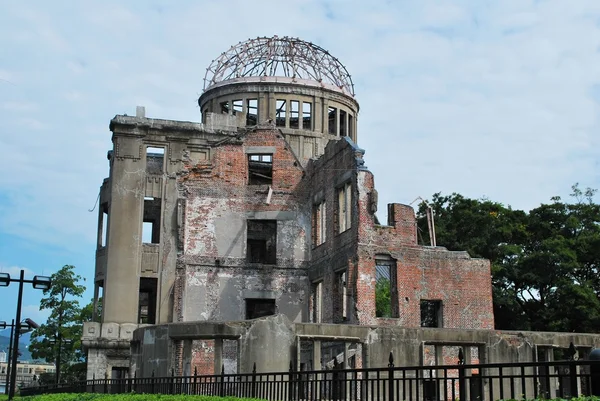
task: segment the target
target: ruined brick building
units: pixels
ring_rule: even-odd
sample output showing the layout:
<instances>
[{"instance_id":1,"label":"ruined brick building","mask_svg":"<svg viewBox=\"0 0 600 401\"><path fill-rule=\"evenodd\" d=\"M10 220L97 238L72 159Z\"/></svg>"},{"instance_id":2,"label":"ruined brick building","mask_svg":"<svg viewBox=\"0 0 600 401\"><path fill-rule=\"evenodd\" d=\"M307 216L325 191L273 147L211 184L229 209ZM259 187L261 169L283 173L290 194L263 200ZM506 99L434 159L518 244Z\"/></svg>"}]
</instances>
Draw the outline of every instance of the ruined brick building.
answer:
<instances>
[{"instance_id":1,"label":"ruined brick building","mask_svg":"<svg viewBox=\"0 0 600 401\"><path fill-rule=\"evenodd\" d=\"M315 369L338 357L345 366L366 366L385 361L390 347L398 347L404 337L423 346L406 345L402 352L406 363L414 363L414 355L424 355L431 344L436 361L443 356L435 345L463 343L475 360L492 340L494 324L489 261L469 258L468 254L418 244L414 209L404 204L388 204L386 225L378 222L374 176L366 166L358 132L358 105L350 75L339 61L322 48L297 39L276 37L252 39L232 47L209 65L200 99L201 123L148 118L140 106L135 116L118 115L110 121L113 148L108 154L110 170L101 187L95 279L95 300L102 298L101 323L85 323L83 341L88 351L88 377L166 374L172 369L188 374L195 368L208 373L225 362L228 370L248 371L254 361L264 370L286 369L290 359ZM584 338L577 341L589 347L595 341ZM376 299L376 288L386 295ZM490 350L485 358L494 360Z\"/></svg>"}]
</instances>

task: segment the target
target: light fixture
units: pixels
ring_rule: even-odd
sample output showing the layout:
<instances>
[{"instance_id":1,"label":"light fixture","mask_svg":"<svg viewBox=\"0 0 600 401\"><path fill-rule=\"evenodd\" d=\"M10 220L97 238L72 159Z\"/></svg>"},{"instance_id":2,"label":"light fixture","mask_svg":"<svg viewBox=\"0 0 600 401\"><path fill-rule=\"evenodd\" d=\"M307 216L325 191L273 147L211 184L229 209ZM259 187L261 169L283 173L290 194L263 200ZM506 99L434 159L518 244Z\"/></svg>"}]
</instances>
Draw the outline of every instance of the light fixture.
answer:
<instances>
[{"instance_id":1,"label":"light fixture","mask_svg":"<svg viewBox=\"0 0 600 401\"><path fill-rule=\"evenodd\" d=\"M36 322L29 318L27 318L26 317L25 322L29 328L31 330L39 328L39 326Z\"/></svg>"},{"instance_id":2,"label":"light fixture","mask_svg":"<svg viewBox=\"0 0 600 401\"><path fill-rule=\"evenodd\" d=\"M34 289L39 289L46 290L50 288L51 286L51 278L47 276L41 276L35 275L37 276L34 276L32 284Z\"/></svg>"},{"instance_id":3,"label":"light fixture","mask_svg":"<svg viewBox=\"0 0 600 401\"><path fill-rule=\"evenodd\" d=\"M8 286L10 283L10 275L7 273L0 273L0 286L5 287L3 286Z\"/></svg>"},{"instance_id":4,"label":"light fixture","mask_svg":"<svg viewBox=\"0 0 600 401\"><path fill-rule=\"evenodd\" d=\"M7 325L8 324L4 321L0 321L0 330L2 330L6 329Z\"/></svg>"}]
</instances>

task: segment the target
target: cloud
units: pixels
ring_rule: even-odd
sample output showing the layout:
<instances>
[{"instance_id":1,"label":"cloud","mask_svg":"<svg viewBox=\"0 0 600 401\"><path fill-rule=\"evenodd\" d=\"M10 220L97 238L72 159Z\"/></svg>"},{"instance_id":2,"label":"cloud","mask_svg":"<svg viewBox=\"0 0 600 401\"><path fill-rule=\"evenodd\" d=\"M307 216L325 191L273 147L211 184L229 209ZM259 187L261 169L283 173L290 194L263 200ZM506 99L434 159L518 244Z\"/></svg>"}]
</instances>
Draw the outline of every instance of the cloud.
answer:
<instances>
[{"instance_id":1,"label":"cloud","mask_svg":"<svg viewBox=\"0 0 600 401\"><path fill-rule=\"evenodd\" d=\"M599 169L600 63L600 2L589 0L571 3L559 0L443 3L427 0L416 2L312 1L287 3L284 11L279 1L264 1L259 9L254 2L181 2L175 6L168 2L122 4L116 1L70 4L35 2L35 6L10 3L0 17L0 44L6 56L0 69L0 117L2 121L0 176L0 235L36 250L42 266L49 259L64 264L78 258L83 276L92 277L97 214L88 212L108 171L106 153L112 146L108 122L117 113L133 114L137 105L145 105L150 117L196 121L201 118L196 101L202 92L205 69L224 49L245 39L264 35L295 36L318 44L340 59L353 76L360 108L357 144L366 149L366 165L374 172L381 203L406 202L438 192L458 192L471 197L486 196L518 208L531 208L555 195L565 196L574 181L590 187L600 187ZM21 256L16 250L3 248L13 262Z\"/></svg>"},{"instance_id":2,"label":"cloud","mask_svg":"<svg viewBox=\"0 0 600 401\"><path fill-rule=\"evenodd\" d=\"M21 270L23 270L25 278L32 278L35 274L33 271L26 267L12 266L8 266L8 267L0 265L0 272L4 273L8 273L12 279L19 279Z\"/></svg>"}]
</instances>

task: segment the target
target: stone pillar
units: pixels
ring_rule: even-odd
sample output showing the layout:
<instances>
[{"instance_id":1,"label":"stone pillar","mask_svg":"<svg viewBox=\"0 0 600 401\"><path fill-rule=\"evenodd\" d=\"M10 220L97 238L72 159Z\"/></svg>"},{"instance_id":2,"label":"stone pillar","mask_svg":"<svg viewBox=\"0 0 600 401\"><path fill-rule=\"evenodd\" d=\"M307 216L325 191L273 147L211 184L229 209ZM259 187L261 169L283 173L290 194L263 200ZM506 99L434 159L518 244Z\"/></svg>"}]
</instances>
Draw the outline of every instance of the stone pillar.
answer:
<instances>
[{"instance_id":1,"label":"stone pillar","mask_svg":"<svg viewBox=\"0 0 600 401\"><path fill-rule=\"evenodd\" d=\"M192 356L192 340L184 340L183 343L182 367L183 372L183 376L191 376L193 373L191 368Z\"/></svg>"},{"instance_id":2,"label":"stone pillar","mask_svg":"<svg viewBox=\"0 0 600 401\"><path fill-rule=\"evenodd\" d=\"M221 374L223 366L223 340L222 338L218 338L214 340L214 375Z\"/></svg>"},{"instance_id":3,"label":"stone pillar","mask_svg":"<svg viewBox=\"0 0 600 401\"><path fill-rule=\"evenodd\" d=\"M138 316L139 288L139 274L141 263L141 238L145 181L146 177L145 168L145 153L140 139L119 136L115 133L115 155L111 169L111 201L109 209L109 225L107 256L107 264L104 289L103 310L103 322L126 323L137 323Z\"/></svg>"}]
</instances>

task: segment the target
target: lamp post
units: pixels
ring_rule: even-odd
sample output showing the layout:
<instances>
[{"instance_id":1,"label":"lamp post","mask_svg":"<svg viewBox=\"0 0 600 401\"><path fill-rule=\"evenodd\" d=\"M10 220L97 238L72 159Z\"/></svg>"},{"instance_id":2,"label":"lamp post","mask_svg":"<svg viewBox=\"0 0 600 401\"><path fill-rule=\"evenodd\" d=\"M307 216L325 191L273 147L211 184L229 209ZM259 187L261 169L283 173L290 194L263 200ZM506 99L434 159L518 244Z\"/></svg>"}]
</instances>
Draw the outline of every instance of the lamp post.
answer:
<instances>
[{"instance_id":1,"label":"lamp post","mask_svg":"<svg viewBox=\"0 0 600 401\"><path fill-rule=\"evenodd\" d=\"M11 363L10 365L11 360L11 356L13 336L15 324L14 323L14 318L9 326L4 321L0 322L0 329L3 330L10 326L11 329L10 334L10 338L8 348L7 369L6 373L5 388L5 394L8 394L9 387L10 371Z\"/></svg>"},{"instance_id":2,"label":"lamp post","mask_svg":"<svg viewBox=\"0 0 600 401\"><path fill-rule=\"evenodd\" d=\"M19 282L16 317L15 319L16 325L16 329L13 340L12 355L10 378L10 387L8 395L8 400L12 400L14 398L16 383L18 344L20 330L22 326L21 321L21 310L22 306L23 284L26 283L31 283L34 289L48 290L51 286L51 281L50 277L42 276L36 276L31 280L25 280L24 275L24 270L21 270L19 279L11 279L9 273L0 273L0 286L7 286L12 282ZM27 326L30 322L34 324L33 328L37 328L37 324L36 324L28 318Z\"/></svg>"},{"instance_id":3,"label":"lamp post","mask_svg":"<svg viewBox=\"0 0 600 401\"><path fill-rule=\"evenodd\" d=\"M61 365L61 357L63 345L73 344L71 339L65 339L64 340L59 330L56 340L50 340L49 342L57 347L55 362L55 383L58 384L60 383Z\"/></svg>"},{"instance_id":4,"label":"lamp post","mask_svg":"<svg viewBox=\"0 0 600 401\"><path fill-rule=\"evenodd\" d=\"M5 394L8 394L11 371L11 357L12 351L13 335L19 336L34 329L39 326L31 319L28 318L24 320L25 328L23 324L19 325L15 324L13 319L10 325L4 321L0 321L0 330L3 330L9 327L11 328L9 344L8 349L8 353L7 366L5 386ZM19 332L15 333L15 329L20 326ZM17 358L19 355L17 351Z\"/></svg>"}]
</instances>

